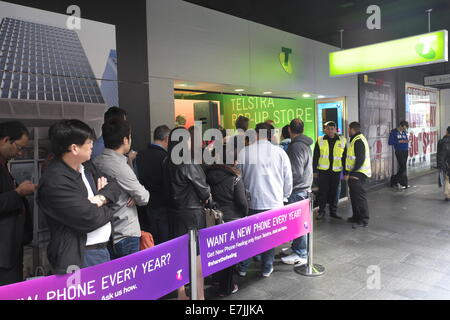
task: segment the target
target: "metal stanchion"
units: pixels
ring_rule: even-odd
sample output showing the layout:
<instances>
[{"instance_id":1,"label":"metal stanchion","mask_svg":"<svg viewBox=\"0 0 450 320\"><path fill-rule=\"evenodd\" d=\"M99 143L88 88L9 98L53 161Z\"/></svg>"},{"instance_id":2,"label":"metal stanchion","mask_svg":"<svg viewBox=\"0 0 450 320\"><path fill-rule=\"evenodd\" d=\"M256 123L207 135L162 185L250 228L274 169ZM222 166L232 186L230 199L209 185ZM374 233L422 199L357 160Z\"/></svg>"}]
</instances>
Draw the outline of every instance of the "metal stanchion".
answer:
<instances>
[{"instance_id":1,"label":"metal stanchion","mask_svg":"<svg viewBox=\"0 0 450 320\"><path fill-rule=\"evenodd\" d=\"M198 294L197 296L198 291L197 276L197 231L196 229L192 229L190 230L189 231L189 245L190 273L190 286L191 300L198 300Z\"/></svg>"},{"instance_id":2,"label":"metal stanchion","mask_svg":"<svg viewBox=\"0 0 450 320\"><path fill-rule=\"evenodd\" d=\"M308 260L307 264L296 267L294 267L295 272L304 276L315 277L323 275L326 269L321 265L313 263L313 212L314 198L312 193L309 194L310 204L310 232L307 236L308 250Z\"/></svg>"}]
</instances>

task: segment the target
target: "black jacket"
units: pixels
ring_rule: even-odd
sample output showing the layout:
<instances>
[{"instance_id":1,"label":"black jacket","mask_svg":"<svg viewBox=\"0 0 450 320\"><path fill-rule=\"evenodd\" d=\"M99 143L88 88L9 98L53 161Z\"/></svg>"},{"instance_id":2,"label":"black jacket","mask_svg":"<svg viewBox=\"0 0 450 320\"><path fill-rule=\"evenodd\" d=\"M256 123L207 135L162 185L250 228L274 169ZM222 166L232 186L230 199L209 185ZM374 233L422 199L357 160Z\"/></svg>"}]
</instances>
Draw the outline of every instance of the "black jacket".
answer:
<instances>
[{"instance_id":1,"label":"black jacket","mask_svg":"<svg viewBox=\"0 0 450 320\"><path fill-rule=\"evenodd\" d=\"M356 159L355 161L355 165L352 171L348 172L349 171L345 170L345 174L350 176L354 176L359 178L361 179L365 179L368 177L362 173L356 171L360 169L364 163L365 161L366 155L366 151L365 146L362 140L359 140L355 142L355 155ZM362 133L360 133L356 135L350 138L350 144L355 138L361 134Z\"/></svg>"},{"instance_id":2,"label":"black jacket","mask_svg":"<svg viewBox=\"0 0 450 320\"><path fill-rule=\"evenodd\" d=\"M312 139L304 135L301 135L294 138L289 145L287 152L289 158L291 162L291 166L293 175L293 192L310 191L313 181L313 176L312 157L311 146L313 143Z\"/></svg>"},{"instance_id":3,"label":"black jacket","mask_svg":"<svg viewBox=\"0 0 450 320\"><path fill-rule=\"evenodd\" d=\"M192 209L200 209L204 208L204 202L210 198L210 188L206 182L206 177L201 165L195 164L186 164L174 165L167 157L164 163L164 187L169 199L169 208L173 210Z\"/></svg>"},{"instance_id":4,"label":"black jacket","mask_svg":"<svg viewBox=\"0 0 450 320\"><path fill-rule=\"evenodd\" d=\"M148 206L150 208L156 208L167 207L168 203L167 196L163 189L163 164L164 160L167 156L167 151L158 145L149 144L148 147L138 152L136 159L136 162L138 174L138 178L140 182L150 193L150 200Z\"/></svg>"},{"instance_id":5,"label":"black jacket","mask_svg":"<svg viewBox=\"0 0 450 320\"><path fill-rule=\"evenodd\" d=\"M450 173L450 136L445 136L440 140L439 140L437 148L437 164L438 168L448 174Z\"/></svg>"},{"instance_id":6,"label":"black jacket","mask_svg":"<svg viewBox=\"0 0 450 320\"><path fill-rule=\"evenodd\" d=\"M10 269L22 260L21 254L23 246L30 243L32 239L32 217L28 203L26 199L21 197L13 190L17 187L6 166L6 164L0 163L0 268Z\"/></svg>"},{"instance_id":7,"label":"black jacket","mask_svg":"<svg viewBox=\"0 0 450 320\"><path fill-rule=\"evenodd\" d=\"M237 219L247 216L248 212L248 206L244 183L241 178L241 175L238 169L225 165L214 165L209 167L206 175L208 184L210 185L212 198L224 215L224 221L228 222Z\"/></svg>"},{"instance_id":8,"label":"black jacket","mask_svg":"<svg viewBox=\"0 0 450 320\"><path fill-rule=\"evenodd\" d=\"M83 182L81 174L70 167L59 159L54 159L40 180L37 196L38 205L46 218L50 230L51 236L47 251L49 261L55 274L66 274L69 266L83 267L86 246L87 234L101 227L112 220L113 215L112 204L118 200L121 193L120 187L116 181L102 174L91 161L84 163L85 171L90 172L97 185L97 179L103 176L109 180L107 186L98 193L103 195L111 201L109 205L99 207L88 200L88 192Z\"/></svg>"}]
</instances>

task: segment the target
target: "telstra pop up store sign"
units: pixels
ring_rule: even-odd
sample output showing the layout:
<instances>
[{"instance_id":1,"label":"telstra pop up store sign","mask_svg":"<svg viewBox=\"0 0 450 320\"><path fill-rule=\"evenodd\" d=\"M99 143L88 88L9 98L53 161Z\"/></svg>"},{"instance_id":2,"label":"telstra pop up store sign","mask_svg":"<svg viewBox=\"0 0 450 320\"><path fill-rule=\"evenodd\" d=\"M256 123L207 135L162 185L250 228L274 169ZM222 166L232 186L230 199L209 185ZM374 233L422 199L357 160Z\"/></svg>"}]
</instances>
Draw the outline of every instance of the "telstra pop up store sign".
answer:
<instances>
[{"instance_id":1,"label":"telstra pop up store sign","mask_svg":"<svg viewBox=\"0 0 450 320\"><path fill-rule=\"evenodd\" d=\"M354 74L385 70L403 67L407 67L448 61L448 30L442 30L434 32L391 41L340 51L329 53L330 71L330 77L346 76Z\"/></svg>"}]
</instances>

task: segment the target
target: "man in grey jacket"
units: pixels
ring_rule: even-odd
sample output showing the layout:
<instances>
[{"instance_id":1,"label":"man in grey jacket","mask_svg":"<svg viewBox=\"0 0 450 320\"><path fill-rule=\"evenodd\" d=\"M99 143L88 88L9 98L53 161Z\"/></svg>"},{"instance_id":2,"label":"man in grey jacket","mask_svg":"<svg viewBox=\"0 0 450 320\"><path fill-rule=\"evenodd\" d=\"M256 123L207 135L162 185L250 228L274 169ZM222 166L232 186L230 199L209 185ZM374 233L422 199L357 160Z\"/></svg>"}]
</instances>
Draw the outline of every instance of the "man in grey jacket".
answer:
<instances>
[{"instance_id":1,"label":"man in grey jacket","mask_svg":"<svg viewBox=\"0 0 450 320\"><path fill-rule=\"evenodd\" d=\"M287 153L291 163L293 178L293 191L288 200L288 204L290 204L307 199L313 182L313 177L312 154L311 145L314 143L312 139L304 135L304 124L302 120L298 119L292 120L288 129L291 137L291 142L287 150ZM281 259L284 264L295 264L298 266L307 263L307 237L306 235L293 240L291 248L282 252L287 255Z\"/></svg>"},{"instance_id":2,"label":"man in grey jacket","mask_svg":"<svg viewBox=\"0 0 450 320\"><path fill-rule=\"evenodd\" d=\"M131 129L128 121L120 118L115 118L103 124L102 129L105 146L105 150L93 161L99 169L106 174L116 179L122 190L119 200L113 208L114 213L113 226L113 237L114 245L110 250L112 259L119 258L139 251L139 243L141 232L136 205L143 206L147 205L149 198L149 193L139 181L131 167L128 164L126 154L130 151L131 145Z\"/></svg>"}]
</instances>

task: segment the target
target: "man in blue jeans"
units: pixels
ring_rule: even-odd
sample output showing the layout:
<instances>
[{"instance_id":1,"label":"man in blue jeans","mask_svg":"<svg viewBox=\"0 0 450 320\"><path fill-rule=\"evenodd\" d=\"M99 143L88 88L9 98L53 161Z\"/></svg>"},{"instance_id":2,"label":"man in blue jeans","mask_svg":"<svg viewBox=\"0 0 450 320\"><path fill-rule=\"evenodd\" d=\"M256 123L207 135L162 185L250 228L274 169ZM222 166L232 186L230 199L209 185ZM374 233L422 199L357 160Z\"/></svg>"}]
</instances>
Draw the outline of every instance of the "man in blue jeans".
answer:
<instances>
[{"instance_id":1,"label":"man in blue jeans","mask_svg":"<svg viewBox=\"0 0 450 320\"><path fill-rule=\"evenodd\" d=\"M398 174L391 176L391 187L402 189L406 189L410 186L408 185L407 170L407 165L409 145L408 135L407 131L409 128L409 123L406 121L401 121L399 127L391 131L388 144L394 147L396 157L398 161Z\"/></svg>"},{"instance_id":2,"label":"man in blue jeans","mask_svg":"<svg viewBox=\"0 0 450 320\"><path fill-rule=\"evenodd\" d=\"M293 191L291 195L288 199L288 204L290 204L307 199L313 182L313 164L311 146L314 143L312 139L304 135L304 124L302 120L298 119L294 119L290 124L289 131L291 138L291 142L288 148L287 153L291 163L293 180ZM288 256L281 258L282 262L290 265L295 264L298 266L307 263L307 237L306 235L293 240L291 248L281 252Z\"/></svg>"},{"instance_id":3,"label":"man in blue jeans","mask_svg":"<svg viewBox=\"0 0 450 320\"><path fill-rule=\"evenodd\" d=\"M120 118L114 118L103 124L102 129L105 147L102 153L94 161L95 165L106 174L115 178L121 189L121 194L119 199L113 207L114 214L113 227L113 245L110 249L112 259L119 258L139 251L139 247L141 231L136 205L144 206L148 204L150 194L139 181L131 167L128 165L126 155L131 150L131 129L128 121Z\"/></svg>"},{"instance_id":4,"label":"man in blue jeans","mask_svg":"<svg viewBox=\"0 0 450 320\"><path fill-rule=\"evenodd\" d=\"M269 124L265 123L261 123L256 126L257 142L246 147L238 154L238 167L242 173L244 185L250 196L249 203L249 215L257 214L266 211L283 207L285 199L289 197L292 191L292 171L289 159L285 151L281 148L272 144L269 140L273 135L273 127ZM261 254L262 262L262 277L269 278L273 271L273 263L275 255L275 249L271 249ZM249 265L253 259L249 259L239 264L238 269L239 276L245 276Z\"/></svg>"}]
</instances>

